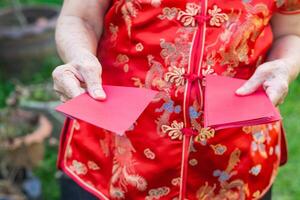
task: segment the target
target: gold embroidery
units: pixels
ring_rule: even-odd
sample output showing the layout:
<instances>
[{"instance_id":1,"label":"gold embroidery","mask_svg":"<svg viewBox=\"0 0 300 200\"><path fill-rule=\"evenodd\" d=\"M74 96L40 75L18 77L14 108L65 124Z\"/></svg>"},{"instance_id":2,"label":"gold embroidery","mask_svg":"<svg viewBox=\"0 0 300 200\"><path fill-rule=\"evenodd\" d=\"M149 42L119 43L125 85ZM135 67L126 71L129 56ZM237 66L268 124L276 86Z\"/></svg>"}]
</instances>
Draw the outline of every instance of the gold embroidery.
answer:
<instances>
[{"instance_id":1,"label":"gold embroidery","mask_svg":"<svg viewBox=\"0 0 300 200\"><path fill-rule=\"evenodd\" d=\"M189 164L192 166L196 166L198 163L197 159L194 158L194 159L189 160Z\"/></svg>"},{"instance_id":2,"label":"gold embroidery","mask_svg":"<svg viewBox=\"0 0 300 200\"><path fill-rule=\"evenodd\" d=\"M138 43L137 45L136 43L136 51L140 52L143 51L144 47L142 43Z\"/></svg>"},{"instance_id":3,"label":"gold embroidery","mask_svg":"<svg viewBox=\"0 0 300 200\"><path fill-rule=\"evenodd\" d=\"M227 147L224 145L219 144L215 145L210 145L210 147L215 151L213 152L217 155L222 155L227 151Z\"/></svg>"},{"instance_id":4,"label":"gold embroidery","mask_svg":"<svg viewBox=\"0 0 300 200\"><path fill-rule=\"evenodd\" d=\"M227 14L225 13L220 13L222 12L221 8L219 8L216 4L215 6L214 4L213 9L209 9L208 12L208 13L211 17L210 21L209 22L211 26L216 26L218 27L222 25L222 23L226 22L229 19Z\"/></svg>"},{"instance_id":5,"label":"gold embroidery","mask_svg":"<svg viewBox=\"0 0 300 200\"><path fill-rule=\"evenodd\" d=\"M177 19L181 21L182 22L184 26L192 26L192 27L196 26L196 22L195 17L199 12L200 10L200 6L194 3L187 3L186 7L186 11L179 11L177 17Z\"/></svg>"},{"instance_id":6,"label":"gold embroidery","mask_svg":"<svg viewBox=\"0 0 300 200\"><path fill-rule=\"evenodd\" d=\"M123 68L124 72L128 72L129 71L129 67L128 62L129 62L129 58L128 56L123 54L119 54L116 59L116 62L114 62L118 65L123 65Z\"/></svg>"},{"instance_id":7,"label":"gold embroidery","mask_svg":"<svg viewBox=\"0 0 300 200\"><path fill-rule=\"evenodd\" d=\"M87 174L87 170L88 171L86 166L82 163L76 160L73 160L72 162L72 166L71 164L70 169L78 175L83 175Z\"/></svg>"},{"instance_id":8,"label":"gold embroidery","mask_svg":"<svg viewBox=\"0 0 300 200\"><path fill-rule=\"evenodd\" d=\"M249 171L249 173L255 176L256 176L261 172L262 166L263 165L259 164L257 165L252 167Z\"/></svg>"},{"instance_id":9,"label":"gold embroidery","mask_svg":"<svg viewBox=\"0 0 300 200\"><path fill-rule=\"evenodd\" d=\"M215 133L215 130L209 127L205 127L207 128L201 128L199 133L199 130L198 132L199 134L195 137L195 141L197 142L206 141L206 140L211 138L214 137Z\"/></svg>"},{"instance_id":10,"label":"gold embroidery","mask_svg":"<svg viewBox=\"0 0 300 200\"><path fill-rule=\"evenodd\" d=\"M197 194L196 195L198 200L203 200L212 199L212 198L214 195L214 191L216 187L216 184L212 185L214 186L209 186L207 181L206 183L205 181L205 185L201 186L197 191Z\"/></svg>"},{"instance_id":11,"label":"gold embroidery","mask_svg":"<svg viewBox=\"0 0 300 200\"><path fill-rule=\"evenodd\" d=\"M176 66L172 66L168 68L168 72L166 73L165 73L164 77L165 81L167 81L171 83L173 83L178 87L184 85L185 81L184 77L183 76L185 73L185 69L183 68L177 68Z\"/></svg>"},{"instance_id":12,"label":"gold embroidery","mask_svg":"<svg viewBox=\"0 0 300 200\"><path fill-rule=\"evenodd\" d=\"M149 196L146 196L145 200L153 200L160 199L162 197L167 195L168 193L169 195L170 189L170 188L166 186L162 187L160 187L156 189L153 189L149 190L148 195Z\"/></svg>"},{"instance_id":13,"label":"gold embroidery","mask_svg":"<svg viewBox=\"0 0 300 200\"><path fill-rule=\"evenodd\" d=\"M127 190L127 184L135 188L140 191L145 191L147 188L147 181L140 175L135 173L133 154L136 151L133 146L129 138L125 136L116 136L114 142L115 144L113 161L112 174L110 182L110 188L109 190L111 197L115 198L124 199L126 195L124 195Z\"/></svg>"},{"instance_id":14,"label":"gold embroidery","mask_svg":"<svg viewBox=\"0 0 300 200\"><path fill-rule=\"evenodd\" d=\"M152 160L155 159L155 155L153 151L152 151L148 148L147 147L144 151L144 154L147 158Z\"/></svg>"},{"instance_id":15,"label":"gold embroidery","mask_svg":"<svg viewBox=\"0 0 300 200\"><path fill-rule=\"evenodd\" d=\"M252 197L256 199L259 198L261 193L260 192L258 189L256 192L254 192L252 196L254 196Z\"/></svg>"},{"instance_id":16,"label":"gold embroidery","mask_svg":"<svg viewBox=\"0 0 300 200\"><path fill-rule=\"evenodd\" d=\"M172 8L166 7L162 9L162 14L158 15L158 19L159 18L162 20L166 18L169 20L171 20L175 18L177 14L178 10L178 9L174 7Z\"/></svg>"},{"instance_id":17,"label":"gold embroidery","mask_svg":"<svg viewBox=\"0 0 300 200\"><path fill-rule=\"evenodd\" d=\"M141 88L145 87L144 86L144 85L141 80L141 79L136 77L135 77L130 78L134 81L134 84L133 82L134 86Z\"/></svg>"},{"instance_id":18,"label":"gold embroidery","mask_svg":"<svg viewBox=\"0 0 300 200\"><path fill-rule=\"evenodd\" d=\"M176 177L178 178L173 178L171 182L173 186L180 186L181 177Z\"/></svg>"},{"instance_id":19,"label":"gold embroidery","mask_svg":"<svg viewBox=\"0 0 300 200\"><path fill-rule=\"evenodd\" d=\"M115 42L117 38L119 29L118 26L113 25L115 24L110 23L109 29L111 33L112 34L110 40L111 38L111 42Z\"/></svg>"},{"instance_id":20,"label":"gold embroidery","mask_svg":"<svg viewBox=\"0 0 300 200\"><path fill-rule=\"evenodd\" d=\"M92 170L98 170L101 168L93 161L88 161L87 165L88 163L88 168Z\"/></svg>"},{"instance_id":21,"label":"gold embroidery","mask_svg":"<svg viewBox=\"0 0 300 200\"><path fill-rule=\"evenodd\" d=\"M182 140L183 135L181 131L182 127L183 129L184 123L182 122L178 122L175 120L174 120L171 125L171 126L166 125L162 125L161 128L163 132L164 133L168 133L168 134L171 138L173 140L177 139Z\"/></svg>"}]
</instances>

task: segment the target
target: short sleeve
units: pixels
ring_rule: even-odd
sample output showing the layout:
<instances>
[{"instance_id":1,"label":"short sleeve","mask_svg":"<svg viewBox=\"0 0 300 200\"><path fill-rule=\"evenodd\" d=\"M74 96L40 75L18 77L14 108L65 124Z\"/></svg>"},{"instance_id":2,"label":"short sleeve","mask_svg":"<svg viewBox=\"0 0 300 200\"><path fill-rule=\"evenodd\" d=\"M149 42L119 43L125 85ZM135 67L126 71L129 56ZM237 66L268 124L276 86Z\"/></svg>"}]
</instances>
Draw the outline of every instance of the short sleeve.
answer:
<instances>
[{"instance_id":1,"label":"short sleeve","mask_svg":"<svg viewBox=\"0 0 300 200\"><path fill-rule=\"evenodd\" d=\"M279 13L284 14L300 14L300 0L276 0L277 10Z\"/></svg>"}]
</instances>

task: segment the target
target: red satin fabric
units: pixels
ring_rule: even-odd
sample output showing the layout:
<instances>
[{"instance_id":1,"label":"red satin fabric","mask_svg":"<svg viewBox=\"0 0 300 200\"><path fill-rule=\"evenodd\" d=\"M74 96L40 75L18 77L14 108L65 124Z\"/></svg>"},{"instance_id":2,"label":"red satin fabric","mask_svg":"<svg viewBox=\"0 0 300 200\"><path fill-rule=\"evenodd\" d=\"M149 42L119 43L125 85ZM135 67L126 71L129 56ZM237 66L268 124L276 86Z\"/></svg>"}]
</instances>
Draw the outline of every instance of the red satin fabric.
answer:
<instances>
[{"instance_id":1,"label":"red satin fabric","mask_svg":"<svg viewBox=\"0 0 300 200\"><path fill-rule=\"evenodd\" d=\"M113 0L105 18L104 32L99 44L98 57L103 67L103 84L151 88L160 92L123 137L77 120L67 120L62 133L58 166L83 187L101 199L154 199L188 200L201 199L260 199L269 188L277 173L279 165L285 163L287 158L285 140L281 122L247 127L234 128L215 131L209 128L203 128L203 111L205 83L205 77L208 73L247 79L252 75L258 65L263 62L272 42L272 32L269 22L274 12L279 10L288 13L297 11L299 1L292 0L287 2L270 0L210 0Z\"/></svg>"}]
</instances>

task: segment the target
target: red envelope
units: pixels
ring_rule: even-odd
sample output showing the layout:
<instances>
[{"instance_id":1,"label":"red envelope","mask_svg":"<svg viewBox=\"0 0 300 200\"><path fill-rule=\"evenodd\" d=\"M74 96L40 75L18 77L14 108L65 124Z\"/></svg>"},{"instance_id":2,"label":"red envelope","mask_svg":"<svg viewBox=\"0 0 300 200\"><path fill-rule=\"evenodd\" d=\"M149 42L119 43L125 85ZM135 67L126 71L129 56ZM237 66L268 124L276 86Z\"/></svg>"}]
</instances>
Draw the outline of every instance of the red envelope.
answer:
<instances>
[{"instance_id":1,"label":"red envelope","mask_svg":"<svg viewBox=\"0 0 300 200\"><path fill-rule=\"evenodd\" d=\"M281 119L278 109L274 106L270 100L262 87L252 94L245 96L239 96L234 93L246 80L232 78L228 77L212 75L208 75L206 78L205 101L204 110L204 127L212 127L216 129L220 129L236 127L247 126L262 124L276 121Z\"/></svg>"},{"instance_id":2,"label":"red envelope","mask_svg":"<svg viewBox=\"0 0 300 200\"><path fill-rule=\"evenodd\" d=\"M129 87L115 86L109 86L107 85L103 87L107 95L107 99L103 101L98 101L93 99L86 93L79 96L75 98L70 100L63 104L58 106L56 110L63 113L68 116L72 118L79 119L94 125L105 129L113 132L119 135L123 135L125 131L129 129L152 100L157 93L158 92L153 90L142 88Z\"/></svg>"}]
</instances>

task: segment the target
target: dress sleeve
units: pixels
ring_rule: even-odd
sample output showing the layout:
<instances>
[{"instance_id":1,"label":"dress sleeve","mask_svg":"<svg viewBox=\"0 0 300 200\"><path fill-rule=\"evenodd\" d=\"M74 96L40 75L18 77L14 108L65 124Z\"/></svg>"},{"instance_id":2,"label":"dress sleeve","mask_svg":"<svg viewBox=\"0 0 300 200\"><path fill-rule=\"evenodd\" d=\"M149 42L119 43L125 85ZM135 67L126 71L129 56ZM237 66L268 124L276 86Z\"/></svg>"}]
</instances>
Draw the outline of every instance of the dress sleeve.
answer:
<instances>
[{"instance_id":1,"label":"dress sleeve","mask_svg":"<svg viewBox=\"0 0 300 200\"><path fill-rule=\"evenodd\" d=\"M276 3L277 7L277 11L282 14L300 14L300 0L277 0Z\"/></svg>"}]
</instances>

